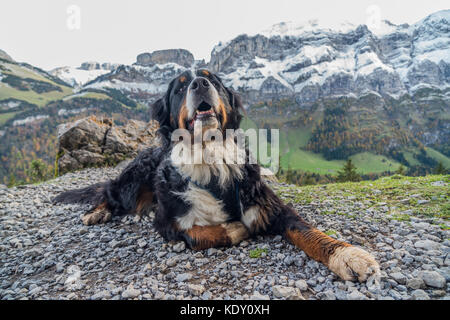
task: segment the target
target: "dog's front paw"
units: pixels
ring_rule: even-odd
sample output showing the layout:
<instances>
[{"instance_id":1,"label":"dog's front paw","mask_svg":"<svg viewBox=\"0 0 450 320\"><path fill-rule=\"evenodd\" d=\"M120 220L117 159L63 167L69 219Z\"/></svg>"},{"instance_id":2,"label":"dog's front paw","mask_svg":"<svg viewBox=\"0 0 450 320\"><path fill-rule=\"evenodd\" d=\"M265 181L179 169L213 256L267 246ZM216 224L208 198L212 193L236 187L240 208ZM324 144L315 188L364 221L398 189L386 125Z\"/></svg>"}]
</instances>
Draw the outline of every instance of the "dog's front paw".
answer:
<instances>
[{"instance_id":1,"label":"dog's front paw","mask_svg":"<svg viewBox=\"0 0 450 320\"><path fill-rule=\"evenodd\" d=\"M239 243L243 240L249 237L249 234L247 229L243 223L239 222L232 222L230 223L226 223L222 224L226 231L227 236L230 240L232 245L235 245Z\"/></svg>"},{"instance_id":2,"label":"dog's front paw","mask_svg":"<svg viewBox=\"0 0 450 320\"><path fill-rule=\"evenodd\" d=\"M110 212L106 207L105 205L101 205L87 213L81 218L84 225L92 225L97 224L104 223L110 220L111 220L112 216Z\"/></svg>"},{"instance_id":3,"label":"dog's front paw","mask_svg":"<svg viewBox=\"0 0 450 320\"><path fill-rule=\"evenodd\" d=\"M335 251L330 257L328 265L329 269L345 280L355 280L356 277L361 282L366 281L368 277L372 276L376 277L380 277L380 270L379 265L370 253L360 248L352 246L342 247L335 250Z\"/></svg>"}]
</instances>

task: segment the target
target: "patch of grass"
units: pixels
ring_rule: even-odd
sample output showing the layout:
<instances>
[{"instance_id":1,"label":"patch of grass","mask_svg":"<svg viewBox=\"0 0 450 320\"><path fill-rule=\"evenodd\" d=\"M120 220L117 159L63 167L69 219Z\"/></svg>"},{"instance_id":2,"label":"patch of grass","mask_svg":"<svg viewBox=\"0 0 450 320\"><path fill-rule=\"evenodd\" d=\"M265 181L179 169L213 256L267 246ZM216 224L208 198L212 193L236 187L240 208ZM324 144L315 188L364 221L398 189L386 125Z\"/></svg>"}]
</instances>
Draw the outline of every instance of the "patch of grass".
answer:
<instances>
[{"instance_id":1,"label":"patch of grass","mask_svg":"<svg viewBox=\"0 0 450 320\"><path fill-rule=\"evenodd\" d=\"M450 158L449 158L441 153L431 148L427 147L426 150L427 155L437 161L438 163L441 162L445 168L450 168Z\"/></svg>"},{"instance_id":2,"label":"patch of grass","mask_svg":"<svg viewBox=\"0 0 450 320\"><path fill-rule=\"evenodd\" d=\"M240 128L244 130L244 131L250 129L250 128L255 129L257 129L257 126L255 122L248 117L244 117L241 122Z\"/></svg>"},{"instance_id":3,"label":"patch of grass","mask_svg":"<svg viewBox=\"0 0 450 320\"><path fill-rule=\"evenodd\" d=\"M16 112L11 112L7 113L4 113L0 114L0 126L4 125L7 121L15 116Z\"/></svg>"},{"instance_id":4,"label":"patch of grass","mask_svg":"<svg viewBox=\"0 0 450 320\"><path fill-rule=\"evenodd\" d=\"M325 230L325 234L327 234L329 236L335 236L337 235L337 231L333 230L334 229L330 229L326 231Z\"/></svg>"},{"instance_id":5,"label":"patch of grass","mask_svg":"<svg viewBox=\"0 0 450 320\"><path fill-rule=\"evenodd\" d=\"M249 255L250 258L257 259L255 258L260 258L262 254L263 253L267 254L268 253L268 249L266 248L262 249L260 248L256 248L258 249L250 250Z\"/></svg>"},{"instance_id":6,"label":"patch of grass","mask_svg":"<svg viewBox=\"0 0 450 320\"><path fill-rule=\"evenodd\" d=\"M382 155L378 155L368 152L363 152L350 157L354 165L358 168L360 172L365 173L379 173L388 171L395 172L400 166L401 164Z\"/></svg>"},{"instance_id":7,"label":"patch of grass","mask_svg":"<svg viewBox=\"0 0 450 320\"><path fill-rule=\"evenodd\" d=\"M396 214L392 215L391 219L393 220L402 221L410 221L411 219L411 217L409 215L405 214Z\"/></svg>"},{"instance_id":8,"label":"patch of grass","mask_svg":"<svg viewBox=\"0 0 450 320\"><path fill-rule=\"evenodd\" d=\"M72 93L72 89L66 87L62 87L62 92L57 91L53 91L45 93L39 94L31 90L24 91L20 90L10 87L4 83L0 83L0 100L11 98L17 99L18 100L22 100L42 107L51 101L58 100Z\"/></svg>"},{"instance_id":9,"label":"patch of grass","mask_svg":"<svg viewBox=\"0 0 450 320\"><path fill-rule=\"evenodd\" d=\"M345 162L344 160L327 160L320 154L309 151L303 150L311 136L311 129L307 127L291 129L291 128L280 130L280 167L287 170L289 166L293 170L300 170L314 173L336 175L337 171L341 169ZM381 155L376 155L370 152L363 152L350 157L357 168L359 174L380 173L388 171L394 172L400 167L400 163Z\"/></svg>"},{"instance_id":10,"label":"patch of grass","mask_svg":"<svg viewBox=\"0 0 450 320\"><path fill-rule=\"evenodd\" d=\"M79 97L96 99L101 100L111 99L110 98L108 95L96 92L81 92L83 93L76 94L69 96L65 97L64 100L68 100Z\"/></svg>"},{"instance_id":11,"label":"patch of grass","mask_svg":"<svg viewBox=\"0 0 450 320\"><path fill-rule=\"evenodd\" d=\"M422 177L410 177L398 175L393 176L384 177L374 181L351 182L297 187L287 187L279 188L276 192L280 195L289 196L289 201L305 205L313 203L317 205L331 203L333 207L327 206L320 208L322 214L344 214L338 206L346 206L346 203L353 203L358 202L363 204L365 208L379 208L381 203L387 210L387 218L408 222L411 216L420 216L450 220L450 195L449 191L450 175L430 175ZM418 200L429 200L424 202Z\"/></svg>"}]
</instances>

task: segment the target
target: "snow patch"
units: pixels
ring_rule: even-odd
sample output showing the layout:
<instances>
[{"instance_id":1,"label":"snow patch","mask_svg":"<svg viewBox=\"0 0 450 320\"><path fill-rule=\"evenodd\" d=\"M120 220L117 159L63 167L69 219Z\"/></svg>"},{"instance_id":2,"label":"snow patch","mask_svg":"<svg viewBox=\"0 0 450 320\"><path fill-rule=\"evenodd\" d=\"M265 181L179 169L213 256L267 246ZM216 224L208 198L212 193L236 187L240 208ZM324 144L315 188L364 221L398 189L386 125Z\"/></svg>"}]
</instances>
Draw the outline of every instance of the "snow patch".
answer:
<instances>
[{"instance_id":1,"label":"snow patch","mask_svg":"<svg viewBox=\"0 0 450 320\"><path fill-rule=\"evenodd\" d=\"M24 119L21 119L13 121L13 126L17 126L26 124L39 120L49 118L49 115L38 115L36 116L30 116Z\"/></svg>"},{"instance_id":2,"label":"snow patch","mask_svg":"<svg viewBox=\"0 0 450 320\"><path fill-rule=\"evenodd\" d=\"M60 67L62 68L57 68L50 71L51 74L59 78L65 82L75 87L79 87L90 81L94 80L100 76L111 72L110 70L98 69L90 70L86 70L75 67Z\"/></svg>"}]
</instances>

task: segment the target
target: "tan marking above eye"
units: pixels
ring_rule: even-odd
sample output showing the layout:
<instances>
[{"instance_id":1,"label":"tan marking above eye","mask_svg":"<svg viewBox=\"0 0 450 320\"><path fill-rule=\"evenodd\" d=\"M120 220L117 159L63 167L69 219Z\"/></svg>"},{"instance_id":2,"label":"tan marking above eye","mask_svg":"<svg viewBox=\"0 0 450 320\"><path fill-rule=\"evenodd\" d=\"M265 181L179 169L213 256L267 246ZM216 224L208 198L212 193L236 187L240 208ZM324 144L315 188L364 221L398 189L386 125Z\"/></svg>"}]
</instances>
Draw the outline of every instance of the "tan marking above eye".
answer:
<instances>
[{"instance_id":1,"label":"tan marking above eye","mask_svg":"<svg viewBox=\"0 0 450 320\"><path fill-rule=\"evenodd\" d=\"M180 82L183 83L186 81L186 77L185 76L181 76L179 79Z\"/></svg>"},{"instance_id":2,"label":"tan marking above eye","mask_svg":"<svg viewBox=\"0 0 450 320\"><path fill-rule=\"evenodd\" d=\"M211 74L206 70L202 70L202 74L206 76L209 76Z\"/></svg>"}]
</instances>

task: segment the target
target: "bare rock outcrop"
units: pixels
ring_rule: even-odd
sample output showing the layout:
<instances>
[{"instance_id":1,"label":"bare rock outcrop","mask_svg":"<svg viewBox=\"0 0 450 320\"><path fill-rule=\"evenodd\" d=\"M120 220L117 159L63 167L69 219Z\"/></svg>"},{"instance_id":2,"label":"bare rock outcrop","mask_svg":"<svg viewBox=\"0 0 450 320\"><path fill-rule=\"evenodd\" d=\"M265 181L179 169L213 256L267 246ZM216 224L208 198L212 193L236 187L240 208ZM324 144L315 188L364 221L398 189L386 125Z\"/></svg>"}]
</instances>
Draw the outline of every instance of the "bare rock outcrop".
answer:
<instances>
[{"instance_id":1,"label":"bare rock outcrop","mask_svg":"<svg viewBox=\"0 0 450 320\"><path fill-rule=\"evenodd\" d=\"M167 50L158 50L151 53L143 53L137 56L137 60L136 64L143 66L151 66L157 64L176 63L186 68L190 68L194 62L194 57L190 51L183 49L169 49Z\"/></svg>"},{"instance_id":2,"label":"bare rock outcrop","mask_svg":"<svg viewBox=\"0 0 450 320\"><path fill-rule=\"evenodd\" d=\"M93 167L118 164L121 161L126 159L135 157L139 151L149 147L158 145L158 140L156 136L156 132L158 125L156 121L151 121L147 123L135 120L130 120L123 126L116 126L111 119L99 119L92 115L91 117L85 118L58 126L58 157L57 161L59 173L63 174L67 172L89 167Z\"/></svg>"}]
</instances>

